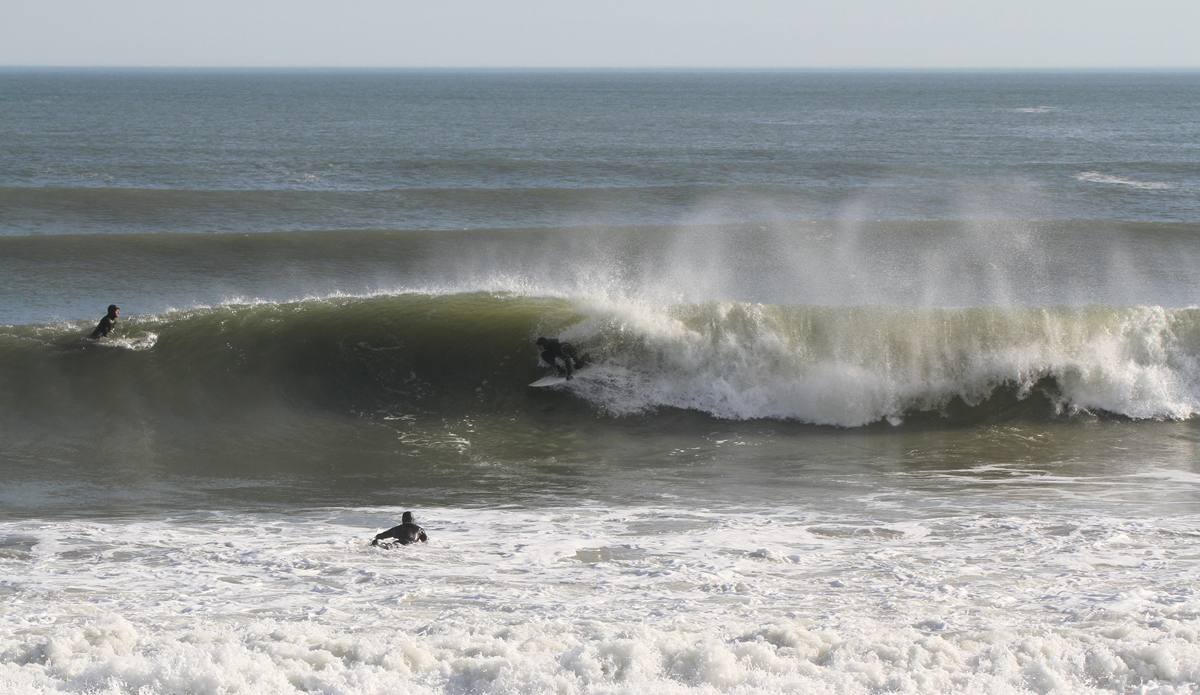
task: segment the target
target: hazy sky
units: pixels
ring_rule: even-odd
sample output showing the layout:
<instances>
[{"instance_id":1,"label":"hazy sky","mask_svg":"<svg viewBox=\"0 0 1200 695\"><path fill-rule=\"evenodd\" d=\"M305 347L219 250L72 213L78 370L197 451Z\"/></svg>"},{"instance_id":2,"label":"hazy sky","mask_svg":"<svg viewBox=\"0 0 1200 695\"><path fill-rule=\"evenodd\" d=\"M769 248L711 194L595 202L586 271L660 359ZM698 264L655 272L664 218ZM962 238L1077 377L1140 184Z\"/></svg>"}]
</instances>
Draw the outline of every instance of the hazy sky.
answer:
<instances>
[{"instance_id":1,"label":"hazy sky","mask_svg":"<svg viewBox=\"0 0 1200 695\"><path fill-rule=\"evenodd\" d=\"M188 0L0 0L0 65L99 66L554 67L1009 67L1200 67L1200 0L639 0Z\"/></svg>"}]
</instances>

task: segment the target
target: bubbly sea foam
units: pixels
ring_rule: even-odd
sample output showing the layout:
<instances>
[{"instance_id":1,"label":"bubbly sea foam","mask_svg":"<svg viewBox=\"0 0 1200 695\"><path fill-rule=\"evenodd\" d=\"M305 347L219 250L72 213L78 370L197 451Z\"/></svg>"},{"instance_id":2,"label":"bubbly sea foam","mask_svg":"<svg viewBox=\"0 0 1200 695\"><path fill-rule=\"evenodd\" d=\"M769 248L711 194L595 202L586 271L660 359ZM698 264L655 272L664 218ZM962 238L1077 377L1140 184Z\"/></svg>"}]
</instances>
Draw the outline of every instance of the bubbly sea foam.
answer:
<instances>
[{"instance_id":1,"label":"bubbly sea foam","mask_svg":"<svg viewBox=\"0 0 1200 695\"><path fill-rule=\"evenodd\" d=\"M1194 582L1179 573L1196 561L1196 518L1128 520L1083 514L946 511L902 514L886 497L860 498L861 513L830 515L797 509L756 511L657 508L508 510L430 509L418 518L431 534L430 543L387 551L368 547L368 538L400 515L397 509L320 510L301 515L202 514L151 521L5 522L3 592L0 684L6 692L534 692L878 692L1188 692L1200 675Z\"/></svg>"}]
</instances>

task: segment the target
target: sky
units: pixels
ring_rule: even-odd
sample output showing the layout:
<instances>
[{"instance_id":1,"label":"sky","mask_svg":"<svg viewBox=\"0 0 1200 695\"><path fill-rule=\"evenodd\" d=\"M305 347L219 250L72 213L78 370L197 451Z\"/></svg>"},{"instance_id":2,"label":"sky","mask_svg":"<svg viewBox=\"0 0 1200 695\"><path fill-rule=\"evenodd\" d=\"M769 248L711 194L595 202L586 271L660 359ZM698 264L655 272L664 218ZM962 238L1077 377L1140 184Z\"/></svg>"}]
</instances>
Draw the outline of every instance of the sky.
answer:
<instances>
[{"instance_id":1,"label":"sky","mask_svg":"<svg viewBox=\"0 0 1200 695\"><path fill-rule=\"evenodd\" d=\"M567 0L0 0L0 66L240 67L588 68L1200 68L1200 0L606 0L595 2Z\"/></svg>"}]
</instances>

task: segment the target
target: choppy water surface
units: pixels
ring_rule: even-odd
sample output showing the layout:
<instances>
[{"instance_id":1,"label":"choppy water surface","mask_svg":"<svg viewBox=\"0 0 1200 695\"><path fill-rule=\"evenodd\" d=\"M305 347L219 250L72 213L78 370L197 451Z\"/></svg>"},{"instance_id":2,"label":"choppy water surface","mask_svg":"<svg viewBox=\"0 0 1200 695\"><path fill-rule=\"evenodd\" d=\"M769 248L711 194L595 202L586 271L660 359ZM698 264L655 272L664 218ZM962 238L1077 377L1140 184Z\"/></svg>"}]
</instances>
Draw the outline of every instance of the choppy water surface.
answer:
<instances>
[{"instance_id":1,"label":"choppy water surface","mask_svg":"<svg viewBox=\"0 0 1200 695\"><path fill-rule=\"evenodd\" d=\"M0 73L0 643L0 691L19 693L96 693L1191 692L1199 690L1200 317L1194 300L1199 283L1200 79L1193 73L196 73L7 71ZM567 338L598 361L568 386L537 390L534 338ZM382 551L368 541L410 509L429 532L429 544ZM123 310L111 340L82 341L111 302Z\"/></svg>"}]
</instances>

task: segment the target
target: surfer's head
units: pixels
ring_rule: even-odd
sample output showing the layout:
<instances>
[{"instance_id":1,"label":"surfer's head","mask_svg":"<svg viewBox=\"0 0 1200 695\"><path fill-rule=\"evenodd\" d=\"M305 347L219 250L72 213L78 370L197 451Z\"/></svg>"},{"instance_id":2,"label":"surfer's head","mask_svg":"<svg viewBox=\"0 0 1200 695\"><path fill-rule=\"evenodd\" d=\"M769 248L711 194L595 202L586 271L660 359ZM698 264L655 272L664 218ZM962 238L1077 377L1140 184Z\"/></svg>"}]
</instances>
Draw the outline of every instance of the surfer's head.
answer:
<instances>
[{"instance_id":1,"label":"surfer's head","mask_svg":"<svg viewBox=\"0 0 1200 695\"><path fill-rule=\"evenodd\" d=\"M413 523L413 514L409 511L405 511L402 516L402 523Z\"/></svg>"},{"instance_id":2,"label":"surfer's head","mask_svg":"<svg viewBox=\"0 0 1200 695\"><path fill-rule=\"evenodd\" d=\"M109 305L107 310L109 316L115 316L119 314L119 308L115 305Z\"/></svg>"},{"instance_id":3,"label":"surfer's head","mask_svg":"<svg viewBox=\"0 0 1200 695\"><path fill-rule=\"evenodd\" d=\"M549 341L543 337L539 337L535 344L539 347L543 347L547 345Z\"/></svg>"}]
</instances>

